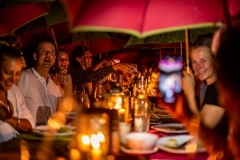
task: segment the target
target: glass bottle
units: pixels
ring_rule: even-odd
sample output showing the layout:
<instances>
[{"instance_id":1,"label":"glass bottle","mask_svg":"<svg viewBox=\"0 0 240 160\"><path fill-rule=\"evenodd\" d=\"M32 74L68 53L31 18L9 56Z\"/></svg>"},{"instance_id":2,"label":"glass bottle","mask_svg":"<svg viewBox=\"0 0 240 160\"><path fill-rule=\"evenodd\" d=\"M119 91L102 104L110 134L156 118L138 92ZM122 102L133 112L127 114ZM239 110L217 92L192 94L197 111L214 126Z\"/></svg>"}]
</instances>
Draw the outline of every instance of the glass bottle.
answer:
<instances>
[{"instance_id":1,"label":"glass bottle","mask_svg":"<svg viewBox=\"0 0 240 160\"><path fill-rule=\"evenodd\" d=\"M145 85L144 76L141 76L140 83L140 87L138 91L138 94L136 100L134 104L134 128L136 132L147 132L149 130L150 118L150 110L149 101L146 94L146 90Z\"/></svg>"}]
</instances>

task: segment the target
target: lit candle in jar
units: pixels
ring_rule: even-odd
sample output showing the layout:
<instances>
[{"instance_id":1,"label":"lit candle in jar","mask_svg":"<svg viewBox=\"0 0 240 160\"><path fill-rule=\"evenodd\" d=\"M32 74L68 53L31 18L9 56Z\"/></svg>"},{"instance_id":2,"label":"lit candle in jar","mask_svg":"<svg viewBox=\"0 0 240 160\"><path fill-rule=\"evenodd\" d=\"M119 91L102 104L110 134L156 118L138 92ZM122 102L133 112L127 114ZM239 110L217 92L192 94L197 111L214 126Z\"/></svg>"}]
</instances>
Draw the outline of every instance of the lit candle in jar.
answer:
<instances>
[{"instance_id":1,"label":"lit candle in jar","mask_svg":"<svg viewBox=\"0 0 240 160\"><path fill-rule=\"evenodd\" d=\"M107 154L108 150L108 146L105 139L104 134L102 132L98 132L97 135L98 139L100 143L100 146L102 147L100 147L102 151L102 154L105 155Z\"/></svg>"},{"instance_id":2,"label":"lit candle in jar","mask_svg":"<svg viewBox=\"0 0 240 160\"><path fill-rule=\"evenodd\" d=\"M100 143L97 135L96 134L92 134L91 137L91 146L92 144L91 155L93 160L100 160L102 156L102 152L100 148Z\"/></svg>"},{"instance_id":3,"label":"lit candle in jar","mask_svg":"<svg viewBox=\"0 0 240 160\"><path fill-rule=\"evenodd\" d=\"M125 109L124 108L120 108L118 111L119 115L121 115L125 113Z\"/></svg>"}]
</instances>

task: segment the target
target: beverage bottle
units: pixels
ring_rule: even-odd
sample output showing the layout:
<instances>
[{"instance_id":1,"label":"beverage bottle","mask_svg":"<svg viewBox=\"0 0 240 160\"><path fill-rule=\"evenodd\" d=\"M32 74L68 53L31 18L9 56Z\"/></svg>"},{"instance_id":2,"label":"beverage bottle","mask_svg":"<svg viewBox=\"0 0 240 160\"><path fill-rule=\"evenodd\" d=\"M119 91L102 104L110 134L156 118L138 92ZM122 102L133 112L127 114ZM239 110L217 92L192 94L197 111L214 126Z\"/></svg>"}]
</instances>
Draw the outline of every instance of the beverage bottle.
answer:
<instances>
[{"instance_id":1,"label":"beverage bottle","mask_svg":"<svg viewBox=\"0 0 240 160\"><path fill-rule=\"evenodd\" d=\"M148 97L147 98L146 92L145 81L144 76L141 76L139 86L138 92L136 100L134 104L134 128L136 132L147 132L149 130L150 116L150 109Z\"/></svg>"}]
</instances>

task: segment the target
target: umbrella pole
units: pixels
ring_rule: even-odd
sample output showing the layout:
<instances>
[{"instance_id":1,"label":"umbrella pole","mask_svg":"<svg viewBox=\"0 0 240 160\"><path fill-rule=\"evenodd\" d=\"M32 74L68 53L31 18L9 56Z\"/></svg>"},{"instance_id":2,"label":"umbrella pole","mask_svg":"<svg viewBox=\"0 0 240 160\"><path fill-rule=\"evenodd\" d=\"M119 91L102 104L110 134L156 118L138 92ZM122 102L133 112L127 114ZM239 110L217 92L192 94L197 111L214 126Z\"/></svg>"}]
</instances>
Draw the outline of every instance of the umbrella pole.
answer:
<instances>
[{"instance_id":1,"label":"umbrella pole","mask_svg":"<svg viewBox=\"0 0 240 160\"><path fill-rule=\"evenodd\" d=\"M181 58L183 58L182 53L182 42L180 42L180 54Z\"/></svg>"},{"instance_id":2,"label":"umbrella pole","mask_svg":"<svg viewBox=\"0 0 240 160\"><path fill-rule=\"evenodd\" d=\"M58 52L58 47L55 36L54 31L52 27L50 27L51 29L52 34L54 42L55 43L57 52Z\"/></svg>"},{"instance_id":3,"label":"umbrella pole","mask_svg":"<svg viewBox=\"0 0 240 160\"><path fill-rule=\"evenodd\" d=\"M161 48L159 48L159 49L160 61L162 59L161 50Z\"/></svg>"},{"instance_id":4,"label":"umbrella pole","mask_svg":"<svg viewBox=\"0 0 240 160\"><path fill-rule=\"evenodd\" d=\"M186 67L188 75L190 72L189 55L189 35L188 37L189 33L188 35L188 29L185 29L185 36L186 50Z\"/></svg>"},{"instance_id":5,"label":"umbrella pole","mask_svg":"<svg viewBox=\"0 0 240 160\"><path fill-rule=\"evenodd\" d=\"M226 21L226 25L228 29L231 29L232 27L231 23L230 16L228 9L228 5L227 0L222 0L223 4L224 12L224 16Z\"/></svg>"}]
</instances>

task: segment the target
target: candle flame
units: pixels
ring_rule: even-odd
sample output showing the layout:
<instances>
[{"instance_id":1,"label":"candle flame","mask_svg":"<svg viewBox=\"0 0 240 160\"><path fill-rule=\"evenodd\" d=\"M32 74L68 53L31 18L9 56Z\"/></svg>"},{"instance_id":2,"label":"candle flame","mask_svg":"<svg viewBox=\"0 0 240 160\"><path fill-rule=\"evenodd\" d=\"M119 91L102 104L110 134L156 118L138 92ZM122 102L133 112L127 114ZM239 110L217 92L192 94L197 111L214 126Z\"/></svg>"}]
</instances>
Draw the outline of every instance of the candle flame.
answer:
<instances>
[{"instance_id":1,"label":"candle flame","mask_svg":"<svg viewBox=\"0 0 240 160\"><path fill-rule=\"evenodd\" d=\"M100 147L100 143L98 138L96 134L92 134L91 137L91 144L94 149L98 149Z\"/></svg>"},{"instance_id":2,"label":"candle flame","mask_svg":"<svg viewBox=\"0 0 240 160\"><path fill-rule=\"evenodd\" d=\"M123 98L119 97L116 99L116 103L120 105L122 104L122 99Z\"/></svg>"},{"instance_id":3,"label":"candle flame","mask_svg":"<svg viewBox=\"0 0 240 160\"><path fill-rule=\"evenodd\" d=\"M97 135L98 139L100 142L104 142L105 140L105 138L102 132L98 132Z\"/></svg>"},{"instance_id":4,"label":"candle flame","mask_svg":"<svg viewBox=\"0 0 240 160\"><path fill-rule=\"evenodd\" d=\"M52 128L56 130L60 129L60 125L54 118L50 118L48 121L48 125Z\"/></svg>"},{"instance_id":5,"label":"candle flame","mask_svg":"<svg viewBox=\"0 0 240 160\"><path fill-rule=\"evenodd\" d=\"M83 135L82 138L82 143L85 144L90 144L90 137L87 135Z\"/></svg>"}]
</instances>

